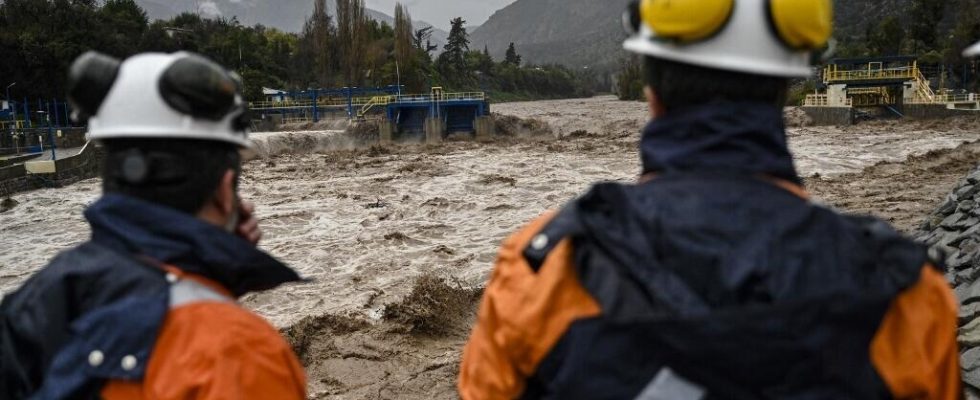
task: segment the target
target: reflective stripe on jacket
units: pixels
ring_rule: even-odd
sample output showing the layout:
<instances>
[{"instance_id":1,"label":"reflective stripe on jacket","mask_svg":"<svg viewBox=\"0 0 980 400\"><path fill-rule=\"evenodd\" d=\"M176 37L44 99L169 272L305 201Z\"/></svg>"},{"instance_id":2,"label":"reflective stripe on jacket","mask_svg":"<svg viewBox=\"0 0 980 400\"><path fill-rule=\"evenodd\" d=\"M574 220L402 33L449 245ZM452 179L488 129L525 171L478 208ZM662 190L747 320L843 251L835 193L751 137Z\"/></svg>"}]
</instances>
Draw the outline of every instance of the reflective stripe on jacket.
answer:
<instances>
[{"instance_id":1,"label":"reflective stripe on jacket","mask_svg":"<svg viewBox=\"0 0 980 400\"><path fill-rule=\"evenodd\" d=\"M253 398L258 399L305 399L306 384L303 369L290 348L275 329L262 319L238 306L230 295L215 283L196 276L177 278L170 288L170 307L142 382L130 382L118 380L108 382L102 391L103 400L173 400L193 399L204 400Z\"/></svg>"}]
</instances>

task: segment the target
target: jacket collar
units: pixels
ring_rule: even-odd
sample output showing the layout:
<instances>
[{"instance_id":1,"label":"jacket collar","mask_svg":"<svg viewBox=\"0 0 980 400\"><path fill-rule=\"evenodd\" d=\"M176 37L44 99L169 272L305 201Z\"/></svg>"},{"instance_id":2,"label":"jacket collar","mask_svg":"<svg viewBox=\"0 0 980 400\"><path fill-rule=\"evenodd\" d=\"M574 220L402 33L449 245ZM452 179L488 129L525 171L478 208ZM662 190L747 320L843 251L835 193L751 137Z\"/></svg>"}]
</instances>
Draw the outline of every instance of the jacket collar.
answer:
<instances>
[{"instance_id":1,"label":"jacket collar","mask_svg":"<svg viewBox=\"0 0 980 400\"><path fill-rule=\"evenodd\" d=\"M276 259L247 242L212 225L179 211L131 197L117 194L107 194L87 209L85 215L91 225L93 242L109 247L121 252L149 258L157 262L173 265L186 272L199 275L218 282L238 297L250 292L272 289L282 284L301 280L297 273Z\"/></svg>"},{"instance_id":2,"label":"jacket collar","mask_svg":"<svg viewBox=\"0 0 980 400\"><path fill-rule=\"evenodd\" d=\"M788 149L782 112L779 108L768 104L724 102L720 101L702 106L681 110L652 121L644 130L641 142L641 154L644 174L657 174L677 172L722 172L749 175L766 175L797 183L801 183L794 166L792 156Z\"/></svg>"}]
</instances>

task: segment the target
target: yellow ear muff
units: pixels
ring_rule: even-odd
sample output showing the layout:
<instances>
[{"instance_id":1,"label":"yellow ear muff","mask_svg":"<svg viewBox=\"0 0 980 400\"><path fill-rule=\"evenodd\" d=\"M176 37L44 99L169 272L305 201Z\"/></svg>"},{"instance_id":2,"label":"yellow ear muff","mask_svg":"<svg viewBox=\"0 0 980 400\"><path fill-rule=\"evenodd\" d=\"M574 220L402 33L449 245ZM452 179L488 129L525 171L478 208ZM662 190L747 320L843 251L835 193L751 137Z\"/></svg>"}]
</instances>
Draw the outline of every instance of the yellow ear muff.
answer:
<instances>
[{"instance_id":1,"label":"yellow ear muff","mask_svg":"<svg viewBox=\"0 0 980 400\"><path fill-rule=\"evenodd\" d=\"M642 0L640 7L642 19L653 32L659 37L685 42L693 42L709 38L720 31L729 19L734 7L734 0Z\"/></svg>"},{"instance_id":2,"label":"yellow ear muff","mask_svg":"<svg viewBox=\"0 0 980 400\"><path fill-rule=\"evenodd\" d=\"M832 0L770 0L769 5L772 24L782 41L793 48L811 50L818 49L827 43L832 33L833 25L833 9Z\"/></svg>"}]
</instances>

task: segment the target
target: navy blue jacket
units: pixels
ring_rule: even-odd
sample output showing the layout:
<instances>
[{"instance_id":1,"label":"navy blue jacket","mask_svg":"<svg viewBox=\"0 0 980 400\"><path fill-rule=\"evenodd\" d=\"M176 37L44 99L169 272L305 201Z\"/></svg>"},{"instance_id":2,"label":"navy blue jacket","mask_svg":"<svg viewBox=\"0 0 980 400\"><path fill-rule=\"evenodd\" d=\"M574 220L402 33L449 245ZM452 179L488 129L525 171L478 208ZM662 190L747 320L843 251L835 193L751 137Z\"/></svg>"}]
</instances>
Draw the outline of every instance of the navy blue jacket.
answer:
<instances>
[{"instance_id":1,"label":"navy blue jacket","mask_svg":"<svg viewBox=\"0 0 980 400\"><path fill-rule=\"evenodd\" d=\"M563 210L541 233L573 240L575 264L584 286L600 305L604 317L576 322L540 366L525 393L525 398L582 399L624 399L637 397L665 367L702 387L712 399L871 399L890 398L869 357L869 344L893 297L915 283L928 260L926 249L902 237L886 224L873 218L841 216L770 183L770 177L800 183L788 150L780 109L765 105L727 103L698 108L652 122L644 132L641 147L644 172L658 177L643 185L601 184ZM528 248L525 254L532 266L543 263L550 249Z\"/></svg>"},{"instance_id":2,"label":"navy blue jacket","mask_svg":"<svg viewBox=\"0 0 980 400\"><path fill-rule=\"evenodd\" d=\"M935 297L949 300L942 310L942 328L916 327L943 339L942 353L949 381L956 382L955 313L951 292L939 273L930 270L926 248L908 240L878 219L843 215L813 203L787 187L800 183L787 143L780 109L766 104L716 103L676 112L654 121L645 129L640 146L645 180L639 184L600 183L552 217L541 218L504 242L461 365L460 392L468 400L520 394L529 399L890 399L890 389L871 358L873 341L894 300L927 273Z\"/></svg>"}]
</instances>

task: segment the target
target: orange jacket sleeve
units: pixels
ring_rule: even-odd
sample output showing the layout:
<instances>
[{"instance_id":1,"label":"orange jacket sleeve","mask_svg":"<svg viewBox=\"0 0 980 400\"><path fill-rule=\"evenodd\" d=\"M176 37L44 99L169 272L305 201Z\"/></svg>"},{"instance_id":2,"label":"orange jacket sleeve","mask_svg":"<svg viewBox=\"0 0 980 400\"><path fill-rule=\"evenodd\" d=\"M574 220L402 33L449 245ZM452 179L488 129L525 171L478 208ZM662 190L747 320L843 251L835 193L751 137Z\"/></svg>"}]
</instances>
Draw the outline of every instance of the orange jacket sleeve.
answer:
<instances>
[{"instance_id":1,"label":"orange jacket sleeve","mask_svg":"<svg viewBox=\"0 0 980 400\"><path fill-rule=\"evenodd\" d=\"M896 399L917 399L950 400L960 399L962 395L957 337L958 317L958 303L943 275L928 266L923 269L920 281L893 301L880 326L871 346L871 358L879 374L883 379Z\"/></svg>"},{"instance_id":2,"label":"orange jacket sleeve","mask_svg":"<svg viewBox=\"0 0 980 400\"><path fill-rule=\"evenodd\" d=\"M550 219L546 217L538 220L505 241L499 254L493 274L484 294L477 321L464 351L458 384L459 395L465 400L484 399L512 399L518 397L525 389L525 381L534 371L547 354L576 320L599 315L599 306L581 285L572 262L572 248L567 241L555 248L539 271L535 273L523 257L523 251L532 239Z\"/></svg>"},{"instance_id":3,"label":"orange jacket sleeve","mask_svg":"<svg viewBox=\"0 0 980 400\"><path fill-rule=\"evenodd\" d=\"M104 400L127 399L164 400L206 400L259 399L306 400L306 384L303 369L288 345L275 329L259 317L231 303L201 302L173 309L168 315L154 349L143 382L137 383L110 382L102 392Z\"/></svg>"}]
</instances>

